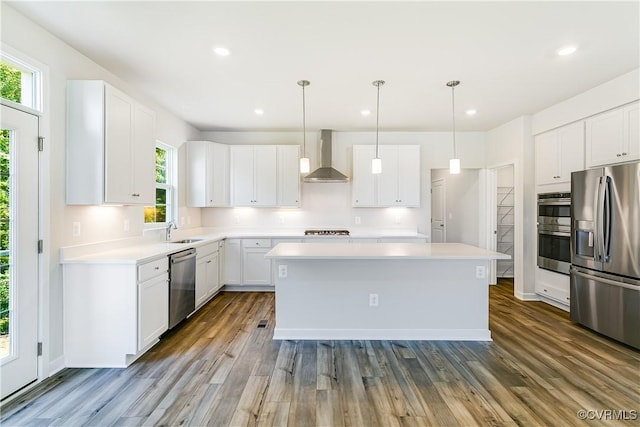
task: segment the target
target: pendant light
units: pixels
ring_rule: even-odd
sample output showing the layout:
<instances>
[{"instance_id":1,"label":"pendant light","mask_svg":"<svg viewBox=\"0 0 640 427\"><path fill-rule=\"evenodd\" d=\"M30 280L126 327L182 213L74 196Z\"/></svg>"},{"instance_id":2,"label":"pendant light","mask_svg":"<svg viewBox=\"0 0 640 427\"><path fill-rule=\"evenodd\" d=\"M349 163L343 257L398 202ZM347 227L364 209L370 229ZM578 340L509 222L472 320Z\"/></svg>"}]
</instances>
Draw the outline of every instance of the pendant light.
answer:
<instances>
[{"instance_id":1,"label":"pendant light","mask_svg":"<svg viewBox=\"0 0 640 427\"><path fill-rule=\"evenodd\" d=\"M379 143L378 144L379 136L379 101L380 87L386 83L382 80L376 80L371 83L377 88L377 96L376 119L376 142L375 157L372 161L372 174L380 174L382 170L382 163L379 157L378 151Z\"/></svg>"},{"instance_id":2,"label":"pendant light","mask_svg":"<svg viewBox=\"0 0 640 427\"><path fill-rule=\"evenodd\" d=\"M460 159L456 155L455 129L455 111L454 90L456 86L460 84L460 81L453 80L445 84L452 89L452 109L453 147L453 158L450 159L450 164L449 166L450 174L460 174Z\"/></svg>"},{"instance_id":3,"label":"pendant light","mask_svg":"<svg viewBox=\"0 0 640 427\"><path fill-rule=\"evenodd\" d=\"M302 87L303 113L303 145L302 156L299 161L299 168L301 174L310 173L310 161L308 157L306 157L306 119L305 96L305 87L311 84L306 80L301 80L296 83Z\"/></svg>"}]
</instances>

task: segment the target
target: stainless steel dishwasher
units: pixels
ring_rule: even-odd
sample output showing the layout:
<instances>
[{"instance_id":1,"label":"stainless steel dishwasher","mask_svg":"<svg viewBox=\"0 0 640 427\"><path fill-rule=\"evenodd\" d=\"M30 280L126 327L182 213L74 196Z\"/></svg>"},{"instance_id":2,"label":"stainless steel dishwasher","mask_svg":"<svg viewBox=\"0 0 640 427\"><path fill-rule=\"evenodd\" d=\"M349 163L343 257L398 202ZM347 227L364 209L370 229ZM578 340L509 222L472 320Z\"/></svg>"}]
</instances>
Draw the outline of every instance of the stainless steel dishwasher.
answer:
<instances>
[{"instance_id":1,"label":"stainless steel dishwasher","mask_svg":"<svg viewBox=\"0 0 640 427\"><path fill-rule=\"evenodd\" d=\"M169 295L169 329L173 328L195 310L195 280L196 258L196 250L193 248L169 255L169 268L170 272Z\"/></svg>"}]
</instances>

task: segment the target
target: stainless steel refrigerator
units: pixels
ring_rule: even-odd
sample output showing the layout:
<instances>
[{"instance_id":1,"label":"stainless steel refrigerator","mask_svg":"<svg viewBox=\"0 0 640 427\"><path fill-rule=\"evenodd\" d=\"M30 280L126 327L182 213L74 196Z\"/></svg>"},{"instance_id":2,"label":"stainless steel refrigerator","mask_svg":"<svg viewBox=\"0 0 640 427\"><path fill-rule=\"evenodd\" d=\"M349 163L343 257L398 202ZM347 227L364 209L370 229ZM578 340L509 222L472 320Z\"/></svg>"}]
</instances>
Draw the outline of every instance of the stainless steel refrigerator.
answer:
<instances>
[{"instance_id":1,"label":"stainless steel refrigerator","mask_svg":"<svg viewBox=\"0 0 640 427\"><path fill-rule=\"evenodd\" d=\"M640 349L640 163L632 163L572 173L571 235L570 304L570 314L571 320L619 341Z\"/></svg>"}]
</instances>

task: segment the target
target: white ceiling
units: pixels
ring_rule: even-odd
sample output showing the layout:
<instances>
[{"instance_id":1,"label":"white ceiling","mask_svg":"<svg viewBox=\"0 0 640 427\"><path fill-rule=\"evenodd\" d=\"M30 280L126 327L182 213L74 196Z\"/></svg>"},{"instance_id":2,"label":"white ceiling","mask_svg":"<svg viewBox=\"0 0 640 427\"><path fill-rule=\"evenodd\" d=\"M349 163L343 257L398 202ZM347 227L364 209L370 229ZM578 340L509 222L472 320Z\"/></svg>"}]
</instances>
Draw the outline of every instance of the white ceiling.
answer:
<instances>
[{"instance_id":1,"label":"white ceiling","mask_svg":"<svg viewBox=\"0 0 640 427\"><path fill-rule=\"evenodd\" d=\"M638 0L621 2L604 1L464 2L129 2L7 2L22 13L115 74L142 89L163 106L201 130L300 130L302 125L302 92L296 81L307 78L312 84L306 89L307 129L374 130L376 90L371 81L385 79L380 96L380 130L451 130L451 91L445 83L455 78L463 83L456 89L456 130L486 131L522 115L531 114L639 67L640 35ZM556 57L555 50L566 44L578 44L578 52L568 57ZM232 51L226 58L214 55L211 48L223 45ZM463 112L471 107L477 109L477 115L469 118ZM363 118L360 109L371 109L372 115ZM255 108L265 109L263 117L254 115Z\"/></svg>"}]
</instances>

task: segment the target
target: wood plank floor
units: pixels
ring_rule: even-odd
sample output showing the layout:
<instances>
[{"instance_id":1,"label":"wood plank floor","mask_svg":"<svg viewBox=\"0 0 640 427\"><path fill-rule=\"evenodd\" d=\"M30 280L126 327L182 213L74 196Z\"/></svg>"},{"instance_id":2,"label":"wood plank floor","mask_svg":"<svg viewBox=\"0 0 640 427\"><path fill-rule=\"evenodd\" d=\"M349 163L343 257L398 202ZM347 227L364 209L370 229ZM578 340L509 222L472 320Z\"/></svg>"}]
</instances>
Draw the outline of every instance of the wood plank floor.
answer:
<instances>
[{"instance_id":1,"label":"wood plank floor","mask_svg":"<svg viewBox=\"0 0 640 427\"><path fill-rule=\"evenodd\" d=\"M602 425L639 425L636 415L640 409L640 353L571 323L567 313L540 302L522 302L512 297L512 283L504 282L490 289L490 326L494 342L328 341L273 341L274 301L273 293L222 293L127 369L66 369L2 408L0 423L4 426L130 426L137 425L180 426L434 426L518 425L541 426ZM588 410L588 420L579 419L579 410ZM267 320L266 328L258 328L260 320Z\"/></svg>"}]
</instances>

